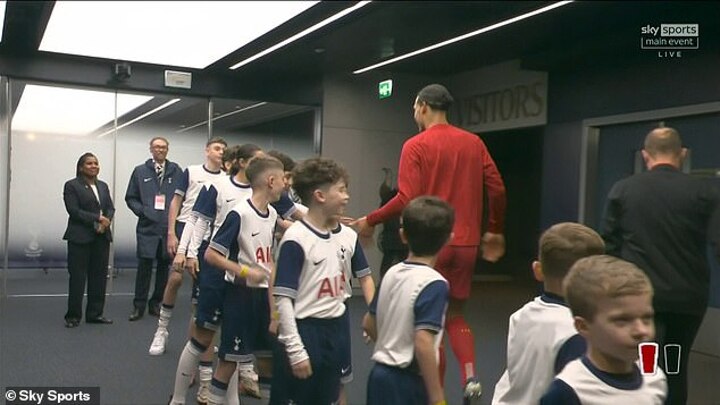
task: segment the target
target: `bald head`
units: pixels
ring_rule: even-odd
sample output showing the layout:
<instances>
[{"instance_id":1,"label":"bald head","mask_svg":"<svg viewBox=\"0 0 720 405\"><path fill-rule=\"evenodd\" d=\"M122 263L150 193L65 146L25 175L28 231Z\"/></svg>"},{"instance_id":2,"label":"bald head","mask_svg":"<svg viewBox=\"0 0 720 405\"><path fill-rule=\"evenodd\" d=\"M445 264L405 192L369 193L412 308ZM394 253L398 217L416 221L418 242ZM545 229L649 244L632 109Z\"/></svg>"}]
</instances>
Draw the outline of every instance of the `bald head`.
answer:
<instances>
[{"instance_id":1,"label":"bald head","mask_svg":"<svg viewBox=\"0 0 720 405\"><path fill-rule=\"evenodd\" d=\"M680 156L682 149L682 142L678 132L672 128L667 127L665 128L658 128L650 132L646 137L644 143L644 149L651 157L656 158L660 156L675 157Z\"/></svg>"}]
</instances>

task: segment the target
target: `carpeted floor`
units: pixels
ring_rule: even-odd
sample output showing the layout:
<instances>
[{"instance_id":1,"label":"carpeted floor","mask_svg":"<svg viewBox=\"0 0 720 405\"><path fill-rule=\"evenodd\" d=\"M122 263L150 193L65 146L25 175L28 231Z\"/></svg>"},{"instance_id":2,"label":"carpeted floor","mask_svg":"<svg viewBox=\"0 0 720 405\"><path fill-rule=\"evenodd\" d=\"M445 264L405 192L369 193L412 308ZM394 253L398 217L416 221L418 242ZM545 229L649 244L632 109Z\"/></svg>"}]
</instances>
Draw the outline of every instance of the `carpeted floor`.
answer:
<instances>
[{"instance_id":1,"label":"carpeted floor","mask_svg":"<svg viewBox=\"0 0 720 405\"><path fill-rule=\"evenodd\" d=\"M0 304L0 389L10 386L99 386L103 404L166 404L172 389L178 357L187 339L187 329L190 313L188 285L183 285L170 326L170 338L167 353L153 358L147 352L158 319L147 315L138 322L129 322L135 274L133 270L122 270L113 280L112 295L107 298L105 315L115 320L114 325L82 325L75 329L64 329L63 316L66 306L67 273L63 270L16 270L7 273L7 298ZM508 316L537 292L537 287L526 277L519 276L512 282L476 281L468 308L468 319L475 333L479 372L484 388L483 404L489 404L495 383L503 370ZM367 376L372 365L370 358L372 348L362 343L360 321L366 309L362 298L355 296L350 301L352 325L354 381L348 387L349 404L364 404ZM720 404L720 390L712 376L720 376L720 359L694 354L691 362L698 378L691 379L691 404ZM461 404L459 373L452 354L448 354L448 372L446 378L446 393L449 404ZM263 404L268 402L243 398L243 404ZM194 403L195 390L190 389L187 404Z\"/></svg>"}]
</instances>

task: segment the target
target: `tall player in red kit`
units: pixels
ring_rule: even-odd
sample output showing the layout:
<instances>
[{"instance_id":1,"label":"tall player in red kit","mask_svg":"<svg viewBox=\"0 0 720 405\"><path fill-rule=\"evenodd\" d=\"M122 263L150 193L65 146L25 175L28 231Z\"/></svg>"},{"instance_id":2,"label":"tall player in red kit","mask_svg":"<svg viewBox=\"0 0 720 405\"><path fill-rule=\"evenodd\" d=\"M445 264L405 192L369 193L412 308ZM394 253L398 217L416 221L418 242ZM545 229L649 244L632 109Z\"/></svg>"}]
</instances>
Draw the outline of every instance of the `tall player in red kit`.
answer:
<instances>
[{"instance_id":1,"label":"tall player in red kit","mask_svg":"<svg viewBox=\"0 0 720 405\"><path fill-rule=\"evenodd\" d=\"M475 374L474 336L463 316L464 306L470 294L472 278L479 247L485 260L494 262L503 256L505 248L503 232L506 203L505 187L499 172L485 145L479 136L451 125L447 122L447 112L453 100L448 90L440 84L432 84L423 88L418 94L414 103L414 118L421 132L404 143L401 153L398 174L398 194L383 207L354 222L361 236L367 238L372 237L375 225L399 216L406 205L414 198L423 195L434 195L446 201L455 209L456 218L451 242L439 252L435 268L449 281L450 296L446 327L452 349L460 365L465 397L467 402L481 395L481 386ZM484 193L488 201L488 223L482 225ZM442 378L445 370L444 347L440 348L440 373ZM487 231L480 237L484 225Z\"/></svg>"}]
</instances>

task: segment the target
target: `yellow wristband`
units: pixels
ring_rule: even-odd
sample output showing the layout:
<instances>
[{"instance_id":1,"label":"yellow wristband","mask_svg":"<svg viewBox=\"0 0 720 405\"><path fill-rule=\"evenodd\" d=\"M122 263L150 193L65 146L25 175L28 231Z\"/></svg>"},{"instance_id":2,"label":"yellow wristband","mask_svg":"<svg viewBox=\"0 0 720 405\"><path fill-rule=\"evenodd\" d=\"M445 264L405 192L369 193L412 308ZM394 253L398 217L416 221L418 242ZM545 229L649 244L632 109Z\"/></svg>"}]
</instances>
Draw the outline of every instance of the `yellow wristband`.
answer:
<instances>
[{"instance_id":1,"label":"yellow wristband","mask_svg":"<svg viewBox=\"0 0 720 405\"><path fill-rule=\"evenodd\" d=\"M240 277L246 278L249 271L249 267L245 265L241 265L241 269L240 274L239 272Z\"/></svg>"},{"instance_id":2,"label":"yellow wristband","mask_svg":"<svg viewBox=\"0 0 720 405\"><path fill-rule=\"evenodd\" d=\"M443 400L441 401L437 402L433 405L447 405L447 402L445 400Z\"/></svg>"},{"instance_id":3,"label":"yellow wristband","mask_svg":"<svg viewBox=\"0 0 720 405\"><path fill-rule=\"evenodd\" d=\"M278 311L274 311L272 314L272 319L274 320L278 320L280 319L280 315Z\"/></svg>"}]
</instances>

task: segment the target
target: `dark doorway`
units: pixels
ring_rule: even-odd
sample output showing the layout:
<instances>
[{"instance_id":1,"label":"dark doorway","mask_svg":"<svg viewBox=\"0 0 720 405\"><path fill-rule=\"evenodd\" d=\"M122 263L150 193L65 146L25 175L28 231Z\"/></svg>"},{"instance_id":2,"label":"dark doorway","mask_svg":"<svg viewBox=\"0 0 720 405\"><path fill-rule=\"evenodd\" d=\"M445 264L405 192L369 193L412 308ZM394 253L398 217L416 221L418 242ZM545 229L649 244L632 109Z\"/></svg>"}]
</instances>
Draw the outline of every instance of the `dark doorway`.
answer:
<instances>
[{"instance_id":1,"label":"dark doorway","mask_svg":"<svg viewBox=\"0 0 720 405\"><path fill-rule=\"evenodd\" d=\"M493 132L479 135L485 143L503 178L507 193L507 206L505 227L506 249L506 256L495 264L484 262L479 263L478 274L509 275L518 280L533 280L530 265L537 256L537 242L540 232L540 212L543 150L543 127L534 127Z\"/></svg>"}]
</instances>

